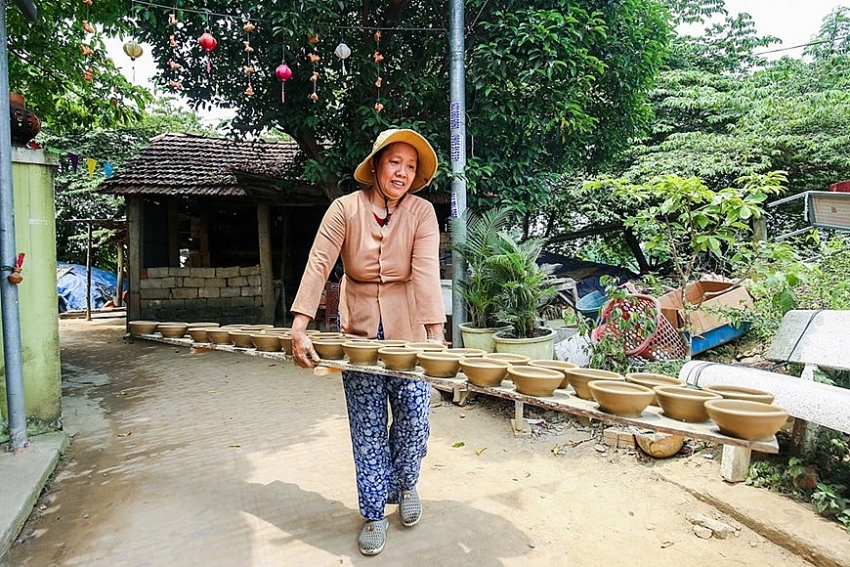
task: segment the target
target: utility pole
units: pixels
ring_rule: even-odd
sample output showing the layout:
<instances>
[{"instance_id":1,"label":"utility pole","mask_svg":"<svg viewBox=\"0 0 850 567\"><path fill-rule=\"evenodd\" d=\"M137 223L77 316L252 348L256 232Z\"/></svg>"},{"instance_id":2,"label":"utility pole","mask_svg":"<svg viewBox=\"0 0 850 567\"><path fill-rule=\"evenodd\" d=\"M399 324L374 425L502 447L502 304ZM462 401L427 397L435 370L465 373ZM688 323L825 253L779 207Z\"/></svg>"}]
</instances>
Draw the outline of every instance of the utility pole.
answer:
<instances>
[{"instance_id":1,"label":"utility pole","mask_svg":"<svg viewBox=\"0 0 850 567\"><path fill-rule=\"evenodd\" d=\"M449 40L450 54L450 145L452 181L451 206L451 215L453 219L462 219L467 208L466 181L464 174L466 163L466 143L465 74L464 5L463 0L450 0ZM465 305L459 291L458 283L466 279L466 262L456 254L452 255L452 323L451 336L453 345L459 346L461 335L458 325L466 321ZM462 246L466 240L466 226L464 222L457 222L452 224L451 239L453 246Z\"/></svg>"}]
</instances>

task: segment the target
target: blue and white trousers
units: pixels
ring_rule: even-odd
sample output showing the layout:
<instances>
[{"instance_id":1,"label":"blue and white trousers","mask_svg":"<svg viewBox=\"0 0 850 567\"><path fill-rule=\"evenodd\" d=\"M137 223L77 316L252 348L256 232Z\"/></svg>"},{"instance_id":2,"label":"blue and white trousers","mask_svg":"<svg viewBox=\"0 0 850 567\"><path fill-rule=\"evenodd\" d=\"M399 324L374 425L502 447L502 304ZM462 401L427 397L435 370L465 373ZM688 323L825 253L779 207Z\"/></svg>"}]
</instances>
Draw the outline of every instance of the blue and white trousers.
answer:
<instances>
[{"instance_id":1,"label":"blue and white trousers","mask_svg":"<svg viewBox=\"0 0 850 567\"><path fill-rule=\"evenodd\" d=\"M430 384L422 381L374 374L365 372L343 371L342 376L347 405L355 468L360 512L366 520L381 520L387 503L397 503L399 489L410 489L416 486L419 478L421 463L427 452L427 442L429 435ZM392 421L388 428L388 407L392 414Z\"/></svg>"}]
</instances>

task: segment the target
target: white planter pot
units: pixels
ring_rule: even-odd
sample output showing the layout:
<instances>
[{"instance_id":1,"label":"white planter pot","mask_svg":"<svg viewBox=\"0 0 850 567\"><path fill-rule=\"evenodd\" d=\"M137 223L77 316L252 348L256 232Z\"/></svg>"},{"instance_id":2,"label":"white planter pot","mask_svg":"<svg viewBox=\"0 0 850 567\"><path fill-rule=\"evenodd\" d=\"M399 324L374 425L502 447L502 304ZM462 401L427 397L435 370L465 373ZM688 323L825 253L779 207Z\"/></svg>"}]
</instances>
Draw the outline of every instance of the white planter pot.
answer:
<instances>
[{"instance_id":1,"label":"white planter pot","mask_svg":"<svg viewBox=\"0 0 850 567\"><path fill-rule=\"evenodd\" d=\"M553 329L545 328L546 334L537 337L527 338L511 338L502 336L505 331L499 331L493 334L495 348L495 352L500 352L522 354L527 356L533 360L537 359L548 360L554 359L554 345L556 333Z\"/></svg>"}]
</instances>

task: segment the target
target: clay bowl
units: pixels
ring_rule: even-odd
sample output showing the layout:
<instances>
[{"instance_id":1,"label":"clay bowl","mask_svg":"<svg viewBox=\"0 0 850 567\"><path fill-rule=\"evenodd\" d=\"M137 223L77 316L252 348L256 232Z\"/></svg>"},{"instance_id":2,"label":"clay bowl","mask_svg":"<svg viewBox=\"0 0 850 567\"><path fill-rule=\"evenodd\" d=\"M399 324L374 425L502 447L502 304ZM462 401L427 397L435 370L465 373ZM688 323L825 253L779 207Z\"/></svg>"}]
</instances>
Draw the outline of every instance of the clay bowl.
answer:
<instances>
[{"instance_id":1,"label":"clay bowl","mask_svg":"<svg viewBox=\"0 0 850 567\"><path fill-rule=\"evenodd\" d=\"M482 387L495 387L500 386L507 375L510 364L504 361L485 358L487 357L472 357L460 359L460 366L467 379L471 384Z\"/></svg>"},{"instance_id":2,"label":"clay bowl","mask_svg":"<svg viewBox=\"0 0 850 567\"><path fill-rule=\"evenodd\" d=\"M416 350L422 352L430 352L443 351L447 349L446 345L440 343L430 342L409 342L405 345L407 349L408 348Z\"/></svg>"},{"instance_id":3,"label":"clay bowl","mask_svg":"<svg viewBox=\"0 0 850 567\"><path fill-rule=\"evenodd\" d=\"M316 332L318 333L311 334L311 338L330 339L347 339L343 333L335 332Z\"/></svg>"},{"instance_id":4,"label":"clay bowl","mask_svg":"<svg viewBox=\"0 0 850 567\"><path fill-rule=\"evenodd\" d=\"M659 432L655 432L648 434L636 434L635 438L640 448L649 455L656 458L668 458L678 453L684 444L685 440L685 436L681 434L675 434Z\"/></svg>"},{"instance_id":5,"label":"clay bowl","mask_svg":"<svg viewBox=\"0 0 850 567\"><path fill-rule=\"evenodd\" d=\"M292 338L290 334L286 333L281 333L278 337L281 347L283 352L288 355L292 355Z\"/></svg>"},{"instance_id":6,"label":"clay bowl","mask_svg":"<svg viewBox=\"0 0 850 567\"><path fill-rule=\"evenodd\" d=\"M721 395L725 399L740 400L758 402L766 404L772 404L774 400L774 396L768 392L752 388L732 385L716 384L715 385L703 387L703 390Z\"/></svg>"},{"instance_id":7,"label":"clay bowl","mask_svg":"<svg viewBox=\"0 0 850 567\"><path fill-rule=\"evenodd\" d=\"M546 368L560 371L564 377L561 383L558 387L561 388L566 388L569 384L568 378L565 371L571 369L578 368L578 365L567 361L542 359L537 359L528 361L528 366Z\"/></svg>"},{"instance_id":8,"label":"clay bowl","mask_svg":"<svg viewBox=\"0 0 850 567\"><path fill-rule=\"evenodd\" d=\"M593 380L610 380L625 381L624 377L619 373L598 369L578 368L568 369L564 371L568 378L570 384L578 397L582 399L591 400L593 399L588 383Z\"/></svg>"},{"instance_id":9,"label":"clay bowl","mask_svg":"<svg viewBox=\"0 0 850 567\"><path fill-rule=\"evenodd\" d=\"M708 421L709 417L704 406L705 401L722 399L721 395L680 386L655 386L656 398L665 416L681 421L699 423Z\"/></svg>"},{"instance_id":10,"label":"clay bowl","mask_svg":"<svg viewBox=\"0 0 850 567\"><path fill-rule=\"evenodd\" d=\"M447 353L448 352L463 355L461 356L465 358L480 357L487 353L485 350L477 348L459 347L445 349Z\"/></svg>"},{"instance_id":11,"label":"clay bowl","mask_svg":"<svg viewBox=\"0 0 850 567\"><path fill-rule=\"evenodd\" d=\"M790 415L783 409L771 404L745 400L721 399L716 399L705 402L704 406L710 418L716 423L723 434L748 440L757 440L771 438L785 423Z\"/></svg>"},{"instance_id":12,"label":"clay bowl","mask_svg":"<svg viewBox=\"0 0 850 567\"><path fill-rule=\"evenodd\" d=\"M230 340L236 347L245 348L255 348L251 339L252 331L238 330L232 329L227 332L229 332Z\"/></svg>"},{"instance_id":13,"label":"clay bowl","mask_svg":"<svg viewBox=\"0 0 850 567\"><path fill-rule=\"evenodd\" d=\"M511 365L508 369L508 377L514 382L517 392L528 395L538 397L551 397L562 381L564 376L562 371L548 368L527 366L528 365Z\"/></svg>"},{"instance_id":14,"label":"clay bowl","mask_svg":"<svg viewBox=\"0 0 850 567\"><path fill-rule=\"evenodd\" d=\"M360 365L377 365L378 357L378 350L382 347L373 341L363 340L349 340L342 345L344 352L348 359L349 363Z\"/></svg>"},{"instance_id":15,"label":"clay bowl","mask_svg":"<svg viewBox=\"0 0 850 567\"><path fill-rule=\"evenodd\" d=\"M256 325L243 325L238 328L242 331L250 333L258 333L273 327L273 325L264 325L258 324Z\"/></svg>"},{"instance_id":16,"label":"clay bowl","mask_svg":"<svg viewBox=\"0 0 850 567\"><path fill-rule=\"evenodd\" d=\"M597 402L601 411L624 417L639 417L655 395L654 391L648 387L623 381L594 380L588 383L592 396Z\"/></svg>"},{"instance_id":17,"label":"clay bowl","mask_svg":"<svg viewBox=\"0 0 850 567\"><path fill-rule=\"evenodd\" d=\"M278 352L281 350L280 337L274 334L253 333L249 335L253 345L258 351L271 352Z\"/></svg>"},{"instance_id":18,"label":"clay bowl","mask_svg":"<svg viewBox=\"0 0 850 567\"><path fill-rule=\"evenodd\" d=\"M216 328L220 327L220 324L216 322L191 322L188 324L190 329L195 328Z\"/></svg>"},{"instance_id":19,"label":"clay bowl","mask_svg":"<svg viewBox=\"0 0 850 567\"><path fill-rule=\"evenodd\" d=\"M163 337L168 338L181 338L187 333L189 326L185 323L169 323L167 324L163 323L158 326L158 330Z\"/></svg>"},{"instance_id":20,"label":"clay bowl","mask_svg":"<svg viewBox=\"0 0 850 567\"><path fill-rule=\"evenodd\" d=\"M426 375L434 377L447 378L455 377L460 369L460 362L463 357L463 355L446 351L420 351L418 354L418 360L419 364L423 369Z\"/></svg>"},{"instance_id":21,"label":"clay bowl","mask_svg":"<svg viewBox=\"0 0 850 567\"><path fill-rule=\"evenodd\" d=\"M206 334L211 343L218 344L227 345L232 343L228 329L220 328L217 329L211 328L206 330Z\"/></svg>"},{"instance_id":22,"label":"clay bowl","mask_svg":"<svg viewBox=\"0 0 850 567\"><path fill-rule=\"evenodd\" d=\"M310 338L314 347L320 358L330 360L342 360L345 356L345 352L343 349L343 345L348 341L344 338L321 338L316 335L311 335Z\"/></svg>"},{"instance_id":23,"label":"clay bowl","mask_svg":"<svg viewBox=\"0 0 850 567\"><path fill-rule=\"evenodd\" d=\"M151 334L155 333L159 324L157 321L139 320L129 322L130 333L135 336L143 334Z\"/></svg>"},{"instance_id":24,"label":"clay bowl","mask_svg":"<svg viewBox=\"0 0 850 567\"><path fill-rule=\"evenodd\" d=\"M656 386L685 386L684 382L674 377L662 374L652 373L627 373L625 376L626 381L644 386L652 389ZM659 406L657 400L655 395L649 405Z\"/></svg>"},{"instance_id":25,"label":"clay bowl","mask_svg":"<svg viewBox=\"0 0 850 567\"><path fill-rule=\"evenodd\" d=\"M417 361L417 356L419 351L410 348L398 346L384 346L378 349L379 357L383 362L385 367L388 369L400 371L410 371L415 369Z\"/></svg>"},{"instance_id":26,"label":"clay bowl","mask_svg":"<svg viewBox=\"0 0 850 567\"><path fill-rule=\"evenodd\" d=\"M195 343L206 343L210 342L207 333L208 328L202 327L198 328L194 327L189 327L187 332Z\"/></svg>"},{"instance_id":27,"label":"clay bowl","mask_svg":"<svg viewBox=\"0 0 850 567\"><path fill-rule=\"evenodd\" d=\"M504 361L512 365L526 365L530 361L530 357L521 354L513 353L487 353L482 356L487 359Z\"/></svg>"},{"instance_id":28,"label":"clay bowl","mask_svg":"<svg viewBox=\"0 0 850 567\"><path fill-rule=\"evenodd\" d=\"M374 341L378 343L381 347L406 347L409 341L398 339L374 339Z\"/></svg>"}]
</instances>

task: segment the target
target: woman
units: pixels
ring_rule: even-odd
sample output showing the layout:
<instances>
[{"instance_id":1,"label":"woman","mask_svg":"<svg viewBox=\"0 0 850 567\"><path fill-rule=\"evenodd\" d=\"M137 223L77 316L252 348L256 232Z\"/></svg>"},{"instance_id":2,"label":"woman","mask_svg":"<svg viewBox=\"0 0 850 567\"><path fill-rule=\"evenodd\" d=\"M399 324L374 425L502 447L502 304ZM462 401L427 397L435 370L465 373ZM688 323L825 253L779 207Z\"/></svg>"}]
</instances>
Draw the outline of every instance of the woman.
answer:
<instances>
[{"instance_id":1,"label":"woman","mask_svg":"<svg viewBox=\"0 0 850 567\"><path fill-rule=\"evenodd\" d=\"M305 330L318 308L321 292L339 254L344 265L339 312L341 329L349 336L443 342L445 315L439 279L439 227L432 204L412 194L428 185L437 169L437 156L425 138L410 129L391 129L380 133L371 152L356 169L354 178L366 186L361 190L335 200L321 222L292 310L292 345L294 361L303 368L313 367L315 352ZM358 540L361 553L373 556L384 549L388 520L384 515L384 505L398 503L401 521L404 526L416 525L423 510L416 490L421 462L426 453L429 425L430 386L426 382L361 372L344 371L342 375L347 404L356 472L360 511L365 521ZM392 411L392 425L388 428L387 403Z\"/></svg>"}]
</instances>

